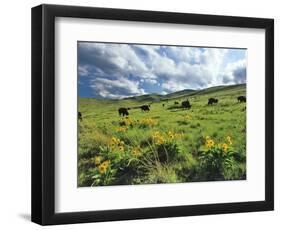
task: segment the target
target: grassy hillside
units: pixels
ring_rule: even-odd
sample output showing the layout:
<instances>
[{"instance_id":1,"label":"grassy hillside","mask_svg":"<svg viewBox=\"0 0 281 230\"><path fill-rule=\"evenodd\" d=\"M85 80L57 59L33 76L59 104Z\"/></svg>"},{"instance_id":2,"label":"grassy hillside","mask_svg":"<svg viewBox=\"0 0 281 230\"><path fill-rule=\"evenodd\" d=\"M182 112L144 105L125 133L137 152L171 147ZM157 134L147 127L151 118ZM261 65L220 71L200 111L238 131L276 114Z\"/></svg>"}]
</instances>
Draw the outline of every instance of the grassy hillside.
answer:
<instances>
[{"instance_id":1,"label":"grassy hillside","mask_svg":"<svg viewBox=\"0 0 281 230\"><path fill-rule=\"evenodd\" d=\"M129 100L143 102L149 102L160 101L162 96L157 94L146 94L148 95L135 96L123 99L125 100Z\"/></svg>"},{"instance_id":2,"label":"grassy hillside","mask_svg":"<svg viewBox=\"0 0 281 230\"><path fill-rule=\"evenodd\" d=\"M79 186L88 186L128 184L165 183L173 183L199 181L228 180L246 179L246 103L237 103L237 96L246 95L246 85L237 85L235 86L222 86L196 91L186 90L163 96L154 94L118 100L106 100L79 98L79 110L82 114L83 119L79 122L78 179ZM174 104L175 100L180 102L188 98L192 107L188 110ZM117 110L121 107L130 108L128 117L120 117ZM150 112L143 112L137 107L146 104L151 104ZM218 98L219 102L215 105L206 105L210 97Z\"/></svg>"},{"instance_id":3,"label":"grassy hillside","mask_svg":"<svg viewBox=\"0 0 281 230\"><path fill-rule=\"evenodd\" d=\"M188 89L184 90L172 93L165 95L162 96L162 98L163 100L168 99L177 98L182 96L186 96L188 95L196 92L196 90L195 90Z\"/></svg>"}]
</instances>

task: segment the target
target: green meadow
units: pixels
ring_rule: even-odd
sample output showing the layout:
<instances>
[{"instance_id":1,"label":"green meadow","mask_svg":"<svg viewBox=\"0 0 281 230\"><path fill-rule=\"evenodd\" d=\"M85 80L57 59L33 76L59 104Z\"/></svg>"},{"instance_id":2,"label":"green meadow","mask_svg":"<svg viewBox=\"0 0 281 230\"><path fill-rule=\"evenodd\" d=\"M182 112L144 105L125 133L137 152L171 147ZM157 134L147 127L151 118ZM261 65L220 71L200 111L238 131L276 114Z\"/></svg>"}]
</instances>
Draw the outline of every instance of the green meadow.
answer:
<instances>
[{"instance_id":1,"label":"green meadow","mask_svg":"<svg viewBox=\"0 0 281 230\"><path fill-rule=\"evenodd\" d=\"M237 102L237 96L246 95L246 84L229 86L219 86L197 91L186 90L163 96L154 94L139 96L118 100L107 100L88 98L79 98L79 110L83 116L78 121L78 187L90 186L122 185L189 182L210 181L239 180L246 179L246 103ZM129 108L129 116L120 116L117 110L122 107ZM180 103L188 99L191 105L190 109L182 108ZM208 105L208 98L218 98L218 104ZM150 105L150 111L143 111L138 107L142 105Z\"/></svg>"}]
</instances>

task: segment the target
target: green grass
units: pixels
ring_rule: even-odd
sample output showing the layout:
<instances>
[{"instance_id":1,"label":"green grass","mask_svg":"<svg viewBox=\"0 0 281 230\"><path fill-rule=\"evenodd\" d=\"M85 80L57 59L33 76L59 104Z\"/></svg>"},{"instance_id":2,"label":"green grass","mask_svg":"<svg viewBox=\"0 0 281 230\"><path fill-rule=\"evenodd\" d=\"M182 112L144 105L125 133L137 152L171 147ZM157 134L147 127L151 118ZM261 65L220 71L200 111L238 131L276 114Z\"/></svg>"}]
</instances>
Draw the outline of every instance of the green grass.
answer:
<instances>
[{"instance_id":1,"label":"green grass","mask_svg":"<svg viewBox=\"0 0 281 230\"><path fill-rule=\"evenodd\" d=\"M246 175L246 103L237 103L237 96L246 95L246 85L237 85L235 86L215 87L198 91L183 91L164 96L158 95L148 95L117 100L104 100L85 98L79 98L79 110L82 114L83 120L79 121L78 180L79 186L162 183L173 183L199 181L226 180L234 180L245 179ZM135 107L151 103L150 112L143 112L139 109L129 109L129 119L119 117L118 108L123 107ZM188 98L192 106L189 110L183 109L173 104L176 100L180 102ZM209 97L216 97L219 101L218 105L207 106ZM215 142L211 148L206 146L206 135ZM223 151L221 144L228 143L227 150ZM112 143L112 137L118 139L121 143ZM231 137L231 145L226 139L227 135Z\"/></svg>"}]
</instances>

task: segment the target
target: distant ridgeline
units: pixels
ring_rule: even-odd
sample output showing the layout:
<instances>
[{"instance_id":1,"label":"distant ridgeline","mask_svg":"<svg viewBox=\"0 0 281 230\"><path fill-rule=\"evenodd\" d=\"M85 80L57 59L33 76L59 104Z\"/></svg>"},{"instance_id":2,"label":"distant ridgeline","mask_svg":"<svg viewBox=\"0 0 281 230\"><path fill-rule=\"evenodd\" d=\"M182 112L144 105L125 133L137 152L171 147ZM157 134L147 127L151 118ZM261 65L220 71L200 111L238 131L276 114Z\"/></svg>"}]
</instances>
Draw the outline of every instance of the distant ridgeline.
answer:
<instances>
[{"instance_id":1,"label":"distant ridgeline","mask_svg":"<svg viewBox=\"0 0 281 230\"><path fill-rule=\"evenodd\" d=\"M174 99L181 98L185 96L191 97L190 96L202 95L206 94L227 92L232 91L245 91L246 89L246 84L238 84L236 85L222 86L218 86L197 90L187 89L175 92L165 95L155 94L155 93L138 96L134 96L125 98L122 99L125 100L133 100L141 102L150 101L166 101L170 99Z\"/></svg>"}]
</instances>

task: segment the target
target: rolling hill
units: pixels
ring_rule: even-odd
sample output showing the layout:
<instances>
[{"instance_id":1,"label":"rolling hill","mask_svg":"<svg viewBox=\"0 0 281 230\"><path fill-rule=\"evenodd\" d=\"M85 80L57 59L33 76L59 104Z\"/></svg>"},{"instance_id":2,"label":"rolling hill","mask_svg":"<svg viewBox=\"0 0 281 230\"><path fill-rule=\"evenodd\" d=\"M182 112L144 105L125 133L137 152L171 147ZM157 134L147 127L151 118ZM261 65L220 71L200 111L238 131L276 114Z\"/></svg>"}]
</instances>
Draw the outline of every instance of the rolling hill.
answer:
<instances>
[{"instance_id":1,"label":"rolling hill","mask_svg":"<svg viewBox=\"0 0 281 230\"><path fill-rule=\"evenodd\" d=\"M149 102L166 101L170 99L179 99L185 97L196 96L210 94L215 96L215 94L219 94L223 92L224 94L231 93L231 91L234 91L245 90L246 86L246 84L236 84L238 85L218 86L212 87L198 90L188 89L183 90L175 92L165 95L156 94L156 93L130 97L125 98L122 100L131 100L139 102Z\"/></svg>"}]
</instances>

